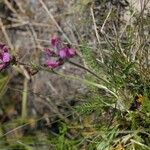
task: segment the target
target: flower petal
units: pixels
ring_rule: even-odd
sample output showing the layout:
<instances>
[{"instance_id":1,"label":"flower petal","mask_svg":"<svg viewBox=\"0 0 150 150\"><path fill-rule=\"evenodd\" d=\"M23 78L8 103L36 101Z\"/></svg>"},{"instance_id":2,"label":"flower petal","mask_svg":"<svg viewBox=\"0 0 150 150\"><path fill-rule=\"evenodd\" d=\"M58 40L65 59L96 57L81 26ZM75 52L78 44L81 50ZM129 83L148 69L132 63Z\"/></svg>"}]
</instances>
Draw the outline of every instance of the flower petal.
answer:
<instances>
[{"instance_id":1,"label":"flower petal","mask_svg":"<svg viewBox=\"0 0 150 150\"><path fill-rule=\"evenodd\" d=\"M52 60L48 60L47 63L46 63L49 68L53 69L59 67L57 66L61 66L60 65L59 61Z\"/></svg>"},{"instance_id":2,"label":"flower petal","mask_svg":"<svg viewBox=\"0 0 150 150\"><path fill-rule=\"evenodd\" d=\"M74 57L76 54L76 53L75 49L71 48L68 48L67 52L67 56L70 58Z\"/></svg>"},{"instance_id":3,"label":"flower petal","mask_svg":"<svg viewBox=\"0 0 150 150\"><path fill-rule=\"evenodd\" d=\"M59 46L61 42L60 38L54 36L51 40L51 43L53 47L59 47Z\"/></svg>"},{"instance_id":4,"label":"flower petal","mask_svg":"<svg viewBox=\"0 0 150 150\"><path fill-rule=\"evenodd\" d=\"M2 61L5 63L6 63L10 61L10 54L8 52L4 52L3 55Z\"/></svg>"},{"instance_id":5,"label":"flower petal","mask_svg":"<svg viewBox=\"0 0 150 150\"><path fill-rule=\"evenodd\" d=\"M60 59L61 57L63 59L67 58L71 58L75 56L76 54L76 53L75 49L71 48L70 48L64 47L66 48L62 48L59 52Z\"/></svg>"},{"instance_id":6,"label":"flower petal","mask_svg":"<svg viewBox=\"0 0 150 150\"><path fill-rule=\"evenodd\" d=\"M60 58L65 59L63 58L67 58L67 48L64 48L60 50L59 53Z\"/></svg>"}]
</instances>

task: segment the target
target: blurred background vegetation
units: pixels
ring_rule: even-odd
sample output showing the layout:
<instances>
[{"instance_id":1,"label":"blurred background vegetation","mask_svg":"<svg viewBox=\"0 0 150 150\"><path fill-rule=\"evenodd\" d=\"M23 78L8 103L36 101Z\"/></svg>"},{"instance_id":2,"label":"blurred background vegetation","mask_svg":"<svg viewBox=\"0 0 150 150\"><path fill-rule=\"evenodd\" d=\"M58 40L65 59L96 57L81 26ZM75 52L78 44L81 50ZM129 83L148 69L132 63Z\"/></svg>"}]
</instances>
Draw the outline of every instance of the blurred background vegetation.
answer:
<instances>
[{"instance_id":1,"label":"blurred background vegetation","mask_svg":"<svg viewBox=\"0 0 150 150\"><path fill-rule=\"evenodd\" d=\"M69 44L77 50L78 55L69 62L66 63L61 67L55 70L55 74L51 71L40 70L37 74L30 76L27 67L23 65L12 65L0 72L0 150L74 150L78 149L83 150L150 150L150 144L150 76L150 0L21 0L0 0L0 42L6 43L10 47L10 51L13 56L22 63L36 65L42 64L45 60L44 47L51 47L50 39L54 34L62 39L65 44Z\"/></svg>"}]
</instances>

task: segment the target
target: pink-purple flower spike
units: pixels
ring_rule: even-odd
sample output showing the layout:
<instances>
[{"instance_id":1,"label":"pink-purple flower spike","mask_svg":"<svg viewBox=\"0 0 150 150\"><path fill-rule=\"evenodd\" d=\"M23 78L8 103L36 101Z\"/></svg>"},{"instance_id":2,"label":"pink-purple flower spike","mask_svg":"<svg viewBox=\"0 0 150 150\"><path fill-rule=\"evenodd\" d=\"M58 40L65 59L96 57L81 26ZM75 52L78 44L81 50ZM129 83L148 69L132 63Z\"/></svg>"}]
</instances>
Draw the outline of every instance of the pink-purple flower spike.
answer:
<instances>
[{"instance_id":1,"label":"pink-purple flower spike","mask_svg":"<svg viewBox=\"0 0 150 150\"><path fill-rule=\"evenodd\" d=\"M54 49L45 48L45 51L47 55L49 58L46 62L46 64L49 68L53 69L58 67L62 65L63 63L64 65L64 62L73 57L76 55L76 50L67 46L63 46L63 44L60 39L59 37L53 37L51 41L52 46ZM55 57L55 60L51 59L53 57Z\"/></svg>"}]
</instances>

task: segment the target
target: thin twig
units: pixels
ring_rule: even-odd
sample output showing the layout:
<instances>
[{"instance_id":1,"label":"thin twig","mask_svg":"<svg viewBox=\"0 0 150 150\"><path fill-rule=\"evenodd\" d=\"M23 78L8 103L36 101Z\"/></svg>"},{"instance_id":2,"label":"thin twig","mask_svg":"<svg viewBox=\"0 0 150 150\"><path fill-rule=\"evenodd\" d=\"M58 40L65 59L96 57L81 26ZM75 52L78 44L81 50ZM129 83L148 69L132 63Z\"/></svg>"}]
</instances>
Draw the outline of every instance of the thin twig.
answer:
<instances>
[{"instance_id":1,"label":"thin twig","mask_svg":"<svg viewBox=\"0 0 150 150\"><path fill-rule=\"evenodd\" d=\"M112 7L111 7L107 15L106 19L105 19L100 31L101 31L102 35L103 34L105 33L104 28L105 25L112 11Z\"/></svg>"},{"instance_id":2,"label":"thin twig","mask_svg":"<svg viewBox=\"0 0 150 150\"><path fill-rule=\"evenodd\" d=\"M24 80L24 88L22 98L22 120L26 119L27 115L27 105L28 95L28 91L27 93L28 89L28 80L26 77Z\"/></svg>"},{"instance_id":3,"label":"thin twig","mask_svg":"<svg viewBox=\"0 0 150 150\"><path fill-rule=\"evenodd\" d=\"M44 0L39 0L40 3L44 9L47 13L50 18L54 23L58 29L63 35L69 44L71 44L71 42L67 36L57 22L54 17L48 9L44 2L42 1Z\"/></svg>"},{"instance_id":4,"label":"thin twig","mask_svg":"<svg viewBox=\"0 0 150 150\"><path fill-rule=\"evenodd\" d=\"M93 8L91 6L91 10L90 8L91 12L92 18L94 26L95 33L99 46L100 44L101 46L100 39L98 32L97 27L94 15ZM101 62L103 63L104 62L103 58L102 51L100 51Z\"/></svg>"},{"instance_id":5,"label":"thin twig","mask_svg":"<svg viewBox=\"0 0 150 150\"><path fill-rule=\"evenodd\" d=\"M98 32L96 23L94 15L93 8L91 6L90 11L91 9L92 21L93 19L94 28L97 40L100 45L100 38Z\"/></svg>"},{"instance_id":6,"label":"thin twig","mask_svg":"<svg viewBox=\"0 0 150 150\"><path fill-rule=\"evenodd\" d=\"M9 37L5 28L5 26L4 26L2 21L0 17L0 27L3 33L8 44L11 49L13 49L13 46ZM11 52L14 53L14 51Z\"/></svg>"}]
</instances>

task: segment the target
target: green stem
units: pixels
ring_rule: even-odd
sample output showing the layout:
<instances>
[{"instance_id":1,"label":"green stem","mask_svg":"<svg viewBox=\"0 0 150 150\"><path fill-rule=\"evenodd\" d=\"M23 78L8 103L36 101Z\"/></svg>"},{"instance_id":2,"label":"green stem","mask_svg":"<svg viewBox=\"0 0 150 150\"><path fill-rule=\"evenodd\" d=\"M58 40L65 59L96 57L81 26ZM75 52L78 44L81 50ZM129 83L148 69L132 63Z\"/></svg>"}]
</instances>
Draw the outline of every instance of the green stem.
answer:
<instances>
[{"instance_id":1,"label":"green stem","mask_svg":"<svg viewBox=\"0 0 150 150\"><path fill-rule=\"evenodd\" d=\"M69 63L80 68L85 70L94 76L98 79L106 83L109 83L107 80L100 77L92 71L89 69L81 65L71 61L68 61Z\"/></svg>"}]
</instances>

